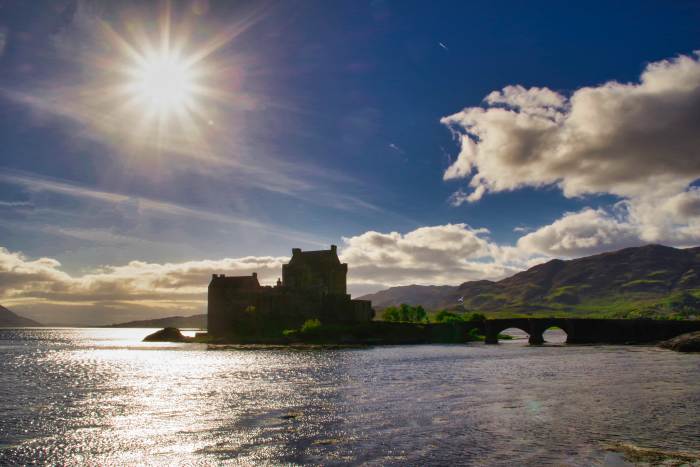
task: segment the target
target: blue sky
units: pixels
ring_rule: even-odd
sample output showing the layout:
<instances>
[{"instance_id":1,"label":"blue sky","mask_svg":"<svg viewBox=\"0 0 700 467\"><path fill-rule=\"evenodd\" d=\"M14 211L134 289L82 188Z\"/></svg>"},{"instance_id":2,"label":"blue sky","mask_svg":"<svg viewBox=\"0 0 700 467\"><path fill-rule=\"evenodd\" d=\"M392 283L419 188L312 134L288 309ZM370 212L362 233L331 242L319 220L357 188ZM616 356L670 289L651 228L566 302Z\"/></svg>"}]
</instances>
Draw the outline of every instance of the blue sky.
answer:
<instances>
[{"instance_id":1,"label":"blue sky","mask_svg":"<svg viewBox=\"0 0 700 467\"><path fill-rule=\"evenodd\" d=\"M650 241L685 246L696 243L694 214L698 173L692 133L697 127L695 71L700 34L700 6L695 2L436 2L376 1L264 3L187 1L171 3L172 39L182 41L185 56L220 38L197 65L206 71L198 80L212 94L195 100L200 113L183 129L167 128L156 138L145 119L147 104L120 111L123 99L112 90L123 76L114 69L126 60L113 39L118 36L140 52L146 36L157 44L166 3L144 7L140 2L0 2L0 212L0 247L22 267L45 258L51 279L13 289L3 288L4 301L31 313L68 300L45 292L57 274L70 283L137 262L159 266L243 258L284 258L294 246L312 250L334 242L357 272L352 291L363 292L401 283L459 283L467 279L497 278L552 256L573 257ZM578 161L563 168L525 157L522 146L511 155L503 142L519 141L516 132L487 148L494 126L461 110L506 108L530 115L518 98L535 99L558 125L580 107L593 122L600 107L587 107L571 97L584 87L602 87L609 81L635 86L654 63L665 63L670 77L691 76L675 87L689 93L687 112L667 117L688 130L647 156L630 152L618 176L602 183L593 169L590 181L582 178L589 155L602 168L617 146L607 152L596 142L583 152L552 155ZM83 305L93 311L111 307L123 311L142 298L87 296ZM459 138L469 135L481 144L481 158L469 162ZM452 224L477 247L457 250L450 246ZM651 189L666 205L653 204L639 186L673 186L671 190ZM680 215L660 225L650 221L674 205ZM666 171L653 164L671 157L689 161ZM484 196L464 201L479 185L471 178L483 174ZM422 248L436 260L434 269L425 265L415 251ZM384 253L372 250L383 243L372 232L396 241ZM637 171L636 159L650 168L634 181L624 170ZM483 101L492 92L519 85L491 101ZM414 231L427 245L403 238ZM189 298L193 310L200 305L195 290ZM618 130L620 141L637 131ZM603 226L583 233L580 224ZM138 313L155 313L141 302ZM447 255L459 265L439 263ZM445 176L451 166L458 176ZM441 119L459 114L451 123Z\"/></svg>"}]
</instances>

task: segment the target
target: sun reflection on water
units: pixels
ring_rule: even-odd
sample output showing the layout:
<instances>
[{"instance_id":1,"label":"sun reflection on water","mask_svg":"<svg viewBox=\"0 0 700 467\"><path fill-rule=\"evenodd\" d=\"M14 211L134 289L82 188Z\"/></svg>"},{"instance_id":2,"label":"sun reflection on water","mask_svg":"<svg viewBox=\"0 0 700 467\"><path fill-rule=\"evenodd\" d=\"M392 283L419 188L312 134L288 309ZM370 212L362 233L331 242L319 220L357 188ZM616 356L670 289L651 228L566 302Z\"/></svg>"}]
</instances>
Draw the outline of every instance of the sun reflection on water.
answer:
<instances>
[{"instance_id":1,"label":"sun reflection on water","mask_svg":"<svg viewBox=\"0 0 700 467\"><path fill-rule=\"evenodd\" d=\"M45 329L37 330L0 330L0 368L4 377L1 385L0 464L30 462L72 465L188 464L193 465L292 463L449 464L471 462L501 466L515 456L524 463L593 463L605 458L603 443L616 440L673 449L700 448L697 379L700 369L683 356L650 348L527 346L524 342L499 345L394 347L338 351L208 351L201 345L141 343L140 339L153 330L117 329ZM665 379L654 377L663 368Z\"/></svg>"}]
</instances>

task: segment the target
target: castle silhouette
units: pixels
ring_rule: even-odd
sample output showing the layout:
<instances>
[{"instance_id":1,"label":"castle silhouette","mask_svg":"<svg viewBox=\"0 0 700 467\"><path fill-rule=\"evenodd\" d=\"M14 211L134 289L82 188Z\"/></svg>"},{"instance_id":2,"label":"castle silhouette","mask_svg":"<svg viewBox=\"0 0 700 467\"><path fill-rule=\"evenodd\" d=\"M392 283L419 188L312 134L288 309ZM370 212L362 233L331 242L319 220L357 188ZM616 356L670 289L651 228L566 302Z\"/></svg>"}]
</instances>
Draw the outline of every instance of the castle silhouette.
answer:
<instances>
[{"instance_id":1,"label":"castle silhouette","mask_svg":"<svg viewBox=\"0 0 700 467\"><path fill-rule=\"evenodd\" d=\"M306 251L294 247L290 262L282 266L282 279L274 286L260 286L256 272L249 276L226 276L222 274L214 274L208 288L208 333L213 336L225 336L233 334L261 334L275 332L281 329L296 329L309 319L318 319L324 324L370 322L374 315L370 301L351 299L346 286L348 265L339 261L336 245L331 245L330 250Z\"/></svg>"}]
</instances>

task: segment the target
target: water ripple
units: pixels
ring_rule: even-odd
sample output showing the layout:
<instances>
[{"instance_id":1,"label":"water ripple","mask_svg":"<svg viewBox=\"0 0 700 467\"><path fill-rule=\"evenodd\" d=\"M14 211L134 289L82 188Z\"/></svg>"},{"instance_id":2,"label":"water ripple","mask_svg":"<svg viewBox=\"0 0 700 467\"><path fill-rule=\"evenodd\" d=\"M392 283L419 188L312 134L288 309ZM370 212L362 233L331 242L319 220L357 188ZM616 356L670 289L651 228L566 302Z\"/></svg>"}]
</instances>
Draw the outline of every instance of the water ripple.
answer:
<instances>
[{"instance_id":1,"label":"water ripple","mask_svg":"<svg viewBox=\"0 0 700 467\"><path fill-rule=\"evenodd\" d=\"M610 443L625 443L672 451L700 451L700 358L647 347L553 346L529 347L522 340L496 345L389 347L358 350L314 351L209 351L200 345L140 343L149 329L46 329L0 330L0 464L131 465L367 464L372 465L622 465L604 449Z\"/></svg>"}]
</instances>

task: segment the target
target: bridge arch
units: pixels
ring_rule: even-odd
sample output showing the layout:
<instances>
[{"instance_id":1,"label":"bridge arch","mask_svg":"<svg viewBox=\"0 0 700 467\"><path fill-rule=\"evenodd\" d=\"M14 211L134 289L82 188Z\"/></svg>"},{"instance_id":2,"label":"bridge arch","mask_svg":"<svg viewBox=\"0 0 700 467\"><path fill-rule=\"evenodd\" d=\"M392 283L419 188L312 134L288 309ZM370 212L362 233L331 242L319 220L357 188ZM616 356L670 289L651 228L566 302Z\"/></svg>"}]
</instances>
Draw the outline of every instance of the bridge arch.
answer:
<instances>
[{"instance_id":1,"label":"bridge arch","mask_svg":"<svg viewBox=\"0 0 700 467\"><path fill-rule=\"evenodd\" d=\"M558 344L561 343L565 343L568 338L568 333L565 329L558 325L553 325L546 328L543 332L543 341L546 343L554 343ZM564 340L562 341L560 340L560 336L556 334L556 331L562 331L564 335Z\"/></svg>"},{"instance_id":2,"label":"bridge arch","mask_svg":"<svg viewBox=\"0 0 700 467\"><path fill-rule=\"evenodd\" d=\"M500 341L499 335L500 336L509 331L519 331L524 332L529 343L530 333L530 329L525 326L507 326L495 332L495 342L486 342L489 343L499 343ZM517 339L520 339L519 335Z\"/></svg>"},{"instance_id":3,"label":"bridge arch","mask_svg":"<svg viewBox=\"0 0 700 467\"><path fill-rule=\"evenodd\" d=\"M485 323L485 344L498 344L498 335L505 330L511 328L520 329L529 335L528 342L532 345L539 345L545 343L543 335L545 331L551 327L557 327L563 330L567 335L568 340L569 331L566 320L553 318L547 319L514 318L512 319L501 319L487 320Z\"/></svg>"}]
</instances>

